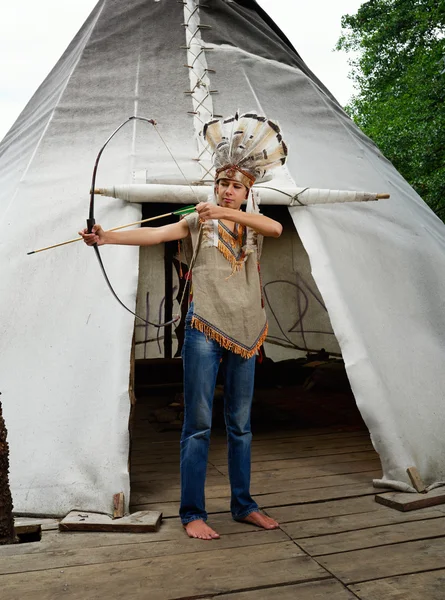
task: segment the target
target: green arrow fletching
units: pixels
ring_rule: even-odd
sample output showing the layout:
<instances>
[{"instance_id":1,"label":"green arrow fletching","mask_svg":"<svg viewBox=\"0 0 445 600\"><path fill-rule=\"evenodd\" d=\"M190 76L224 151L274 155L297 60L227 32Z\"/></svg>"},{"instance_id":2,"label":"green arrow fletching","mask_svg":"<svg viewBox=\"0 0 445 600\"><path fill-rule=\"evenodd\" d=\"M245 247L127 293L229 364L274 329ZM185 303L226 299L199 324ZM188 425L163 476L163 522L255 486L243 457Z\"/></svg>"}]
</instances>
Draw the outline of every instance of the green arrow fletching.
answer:
<instances>
[{"instance_id":1,"label":"green arrow fletching","mask_svg":"<svg viewBox=\"0 0 445 600\"><path fill-rule=\"evenodd\" d=\"M177 210L172 213L174 215L181 215L188 214L194 211L196 207L195 205L190 205L183 208Z\"/></svg>"}]
</instances>

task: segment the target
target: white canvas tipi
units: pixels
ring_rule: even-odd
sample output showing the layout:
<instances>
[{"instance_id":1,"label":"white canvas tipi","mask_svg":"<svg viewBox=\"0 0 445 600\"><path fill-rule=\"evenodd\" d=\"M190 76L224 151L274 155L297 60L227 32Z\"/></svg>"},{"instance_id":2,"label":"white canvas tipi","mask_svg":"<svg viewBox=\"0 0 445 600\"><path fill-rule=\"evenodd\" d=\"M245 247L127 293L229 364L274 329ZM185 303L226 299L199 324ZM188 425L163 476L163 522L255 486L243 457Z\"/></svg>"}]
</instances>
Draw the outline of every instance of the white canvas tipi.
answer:
<instances>
[{"instance_id":1,"label":"white canvas tipi","mask_svg":"<svg viewBox=\"0 0 445 600\"><path fill-rule=\"evenodd\" d=\"M445 343L445 227L379 151L354 125L328 91L309 70L288 41L253 0L208 0L202 7L194 0L99 1L89 18L0 145L1 251L2 255L0 365L2 401L11 449L11 484L16 512L62 515L73 509L108 512L113 494L122 491L129 497L128 455L129 369L134 319L119 306L107 290L91 250L78 243L40 255L26 256L27 251L75 236L87 216L91 171L99 148L118 124L133 113L154 119L189 183L205 180L210 159L197 134L208 117L253 109L277 120L290 147L288 168L273 185L389 192L392 199L383 202L288 208L298 234L289 232L264 251L265 283L269 285L271 341L267 348L273 358L293 357L295 345L341 351L355 398L381 458L385 481L408 485L406 468L415 465L428 485L445 479L444 402L445 379L442 356ZM156 134L141 122L120 131L104 153L98 178L98 186L134 183L184 184L180 172ZM134 307L138 282L138 249L108 246L103 252L109 275L125 302ZM107 198L97 199L97 220L108 227L138 219L141 206ZM297 326L296 288L307 300L305 328ZM147 278L154 294L157 283L156 251L152 250Z\"/></svg>"}]
</instances>

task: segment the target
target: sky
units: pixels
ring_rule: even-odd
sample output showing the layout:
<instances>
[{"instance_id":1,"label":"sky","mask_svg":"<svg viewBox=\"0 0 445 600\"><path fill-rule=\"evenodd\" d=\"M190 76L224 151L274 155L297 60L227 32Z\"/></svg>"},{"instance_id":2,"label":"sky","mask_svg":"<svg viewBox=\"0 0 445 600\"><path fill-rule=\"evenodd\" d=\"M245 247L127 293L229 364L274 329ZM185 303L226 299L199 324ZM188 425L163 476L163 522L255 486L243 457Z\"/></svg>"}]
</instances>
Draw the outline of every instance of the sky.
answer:
<instances>
[{"instance_id":1,"label":"sky","mask_svg":"<svg viewBox=\"0 0 445 600\"><path fill-rule=\"evenodd\" d=\"M1 2L0 7L0 140L4 137L31 97L60 57L96 4L96 0L15 0L15 2ZM350 55L332 51L341 33L341 15L355 13L364 0L263 0L257 0L289 39L309 67L328 88L341 104L345 104L354 92L352 83L348 78Z\"/></svg>"}]
</instances>

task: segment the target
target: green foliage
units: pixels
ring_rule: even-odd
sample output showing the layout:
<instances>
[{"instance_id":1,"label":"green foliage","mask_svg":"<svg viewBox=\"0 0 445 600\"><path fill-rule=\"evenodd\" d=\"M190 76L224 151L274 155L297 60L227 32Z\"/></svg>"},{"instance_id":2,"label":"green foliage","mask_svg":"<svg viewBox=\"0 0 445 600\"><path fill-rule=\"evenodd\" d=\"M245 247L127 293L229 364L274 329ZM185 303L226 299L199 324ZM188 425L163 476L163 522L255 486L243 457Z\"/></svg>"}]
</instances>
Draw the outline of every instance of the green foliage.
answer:
<instances>
[{"instance_id":1,"label":"green foliage","mask_svg":"<svg viewBox=\"0 0 445 600\"><path fill-rule=\"evenodd\" d=\"M342 19L343 34L337 43L337 49L358 52L358 58L350 61L352 68L351 76L358 92L351 100L346 110L363 131L377 144L383 153L440 217L445 218L445 0L369 0L362 5L355 15L345 15Z\"/></svg>"}]
</instances>

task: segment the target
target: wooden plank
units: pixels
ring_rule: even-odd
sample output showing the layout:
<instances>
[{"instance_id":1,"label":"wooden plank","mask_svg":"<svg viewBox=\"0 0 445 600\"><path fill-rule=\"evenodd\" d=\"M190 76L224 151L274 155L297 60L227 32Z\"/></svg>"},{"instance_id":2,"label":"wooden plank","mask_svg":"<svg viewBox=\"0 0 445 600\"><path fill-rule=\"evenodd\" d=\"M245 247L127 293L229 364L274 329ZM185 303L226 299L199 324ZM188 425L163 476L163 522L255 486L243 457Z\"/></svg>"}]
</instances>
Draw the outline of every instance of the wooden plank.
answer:
<instances>
[{"instance_id":1,"label":"wooden plank","mask_svg":"<svg viewBox=\"0 0 445 600\"><path fill-rule=\"evenodd\" d=\"M388 509L380 505L376 504L373 497L368 495L368 496L317 502L307 505L298 504L287 506L268 508L267 513L282 524L286 523L320 519L360 513L368 513L376 511L387 511Z\"/></svg>"},{"instance_id":2,"label":"wooden plank","mask_svg":"<svg viewBox=\"0 0 445 600\"><path fill-rule=\"evenodd\" d=\"M333 579L314 582L260 589L227 595L225 594L218 596L218 600L356 600L356 597L340 583ZM204 600L214 600L214 597L207 596Z\"/></svg>"},{"instance_id":3,"label":"wooden plank","mask_svg":"<svg viewBox=\"0 0 445 600\"><path fill-rule=\"evenodd\" d=\"M154 478L149 474L144 474L143 472L131 477L131 491L143 491L137 488L144 488L145 492L151 490L156 491L159 489L167 489L175 487L180 487L180 479L179 475L176 477L158 477ZM206 482L210 485L225 485L229 481L227 476L221 475L216 476L212 474L206 477Z\"/></svg>"},{"instance_id":4,"label":"wooden plank","mask_svg":"<svg viewBox=\"0 0 445 600\"><path fill-rule=\"evenodd\" d=\"M351 586L351 589L360 600L374 600L378 599L387 600L444 600L445 576L445 569L416 574L397 577L393 577L382 580L369 582Z\"/></svg>"},{"instance_id":5,"label":"wooden plank","mask_svg":"<svg viewBox=\"0 0 445 600\"><path fill-rule=\"evenodd\" d=\"M49 569L64 569L69 567L102 564L111 562L143 560L166 556L170 557L187 554L197 554L228 549L246 548L260 544L268 544L272 546L278 543L289 542L283 531L275 530L271 532L257 530L255 532L251 527L251 532L225 536L213 544L191 540L187 536L183 530L180 539L172 541L160 541L156 543L146 542L136 543L123 546L116 544L112 546L81 547L66 547L61 551L55 553L52 548L36 553L22 554L19 559L17 555L1 558L0 563L0 575L38 571ZM66 537L66 533L59 536ZM76 537L82 537L78 533ZM273 554L273 548L269 551ZM71 533L71 537L76 535Z\"/></svg>"},{"instance_id":6,"label":"wooden plank","mask_svg":"<svg viewBox=\"0 0 445 600\"><path fill-rule=\"evenodd\" d=\"M358 437L369 436L369 432L366 428L357 426L351 427L333 427L317 428L303 429L275 430L268 432L254 432L254 441L269 441L278 439L295 438L315 438L318 440L346 436L356 436Z\"/></svg>"},{"instance_id":7,"label":"wooden plank","mask_svg":"<svg viewBox=\"0 0 445 600\"><path fill-rule=\"evenodd\" d=\"M367 432L357 433L350 433L332 434L323 436L289 437L266 440L260 439L254 432L252 441L252 445L255 451L267 450L269 448L285 449L286 448L304 449L331 448L339 448L344 445L361 445L365 443L371 444L370 437ZM169 442L163 443L152 441L150 432L145 439L139 437L135 442L135 450L139 452L146 452L150 449L150 453L179 454L180 448L179 433L177 433L177 440L173 444ZM226 436L214 431L212 433L210 453L219 453L223 452L227 446L227 441Z\"/></svg>"},{"instance_id":8,"label":"wooden plank","mask_svg":"<svg viewBox=\"0 0 445 600\"><path fill-rule=\"evenodd\" d=\"M6 556L19 556L23 554L29 554L49 551L54 552L60 551L64 552L79 548L83 549L96 547L119 546L125 553L125 547L129 544L152 543L156 544L163 541L175 541L181 543L188 539L178 518L162 519L159 531L153 534L144 536L139 533L73 532L46 531L42 533L42 540L38 543L26 543L0 546L0 560ZM251 525L234 521L229 513L212 515L208 523L225 538L233 534L260 532L262 530L252 527ZM283 533L283 539L288 540Z\"/></svg>"},{"instance_id":9,"label":"wooden plank","mask_svg":"<svg viewBox=\"0 0 445 600\"><path fill-rule=\"evenodd\" d=\"M256 500L261 508L267 508L292 505L292 504L299 505L337 499L357 497L360 496L375 496L375 488L370 484L360 483L355 485L334 486L326 488L281 492L272 494L256 495ZM161 510L165 516L177 516L179 509L179 502L151 503L141 505L132 505L132 510ZM229 506L226 499L216 498L211 498L205 503L208 514L215 513L225 512L229 510Z\"/></svg>"},{"instance_id":10,"label":"wooden plank","mask_svg":"<svg viewBox=\"0 0 445 600\"><path fill-rule=\"evenodd\" d=\"M410 478L411 481L413 486L416 490L418 493L422 493L426 492L426 487L416 467L411 467L407 468L407 473Z\"/></svg>"},{"instance_id":11,"label":"wooden plank","mask_svg":"<svg viewBox=\"0 0 445 600\"><path fill-rule=\"evenodd\" d=\"M156 502L139 505L135 504L131 504L131 510L135 512L143 510L150 510L162 512L163 518L178 517L180 505L179 500L175 502ZM206 502L206 509L208 514L223 513L227 513L231 510L227 499L215 498L217 499L208 499Z\"/></svg>"},{"instance_id":12,"label":"wooden plank","mask_svg":"<svg viewBox=\"0 0 445 600\"><path fill-rule=\"evenodd\" d=\"M252 473L280 469L292 469L304 467L320 467L327 468L327 460L325 456L304 459L293 459L273 461L263 461L252 464ZM335 473L335 467L343 463L349 463L357 461L364 461L378 459L378 454L374 451L365 451L363 452L351 453L339 455L335 457L335 462L328 461L330 466L333 470L332 473ZM228 467L226 465L217 467L224 474L228 473Z\"/></svg>"},{"instance_id":13,"label":"wooden plank","mask_svg":"<svg viewBox=\"0 0 445 600\"><path fill-rule=\"evenodd\" d=\"M336 499L347 498L356 496L375 495L375 489L371 484L361 483L356 484L324 488L316 489L318 488L296 491L280 492L273 494L256 495L256 501L263 507L267 507L282 506L292 504L304 504Z\"/></svg>"},{"instance_id":14,"label":"wooden plank","mask_svg":"<svg viewBox=\"0 0 445 600\"><path fill-rule=\"evenodd\" d=\"M15 600L19 598L36 597L36 589L40 600L68 597L72 600L81 600L97 598L144 600L171 600L179 598L220 594L313 580L332 579L316 562L300 552L293 542L249 546L248 552L243 548L217 550L200 552L198 561L195 553L171 556L125 560L123 553L119 561L60 569L56 568L29 573L5 575L1 576L2 600ZM208 543L191 539L191 545L205 545L216 546L217 542L213 541Z\"/></svg>"},{"instance_id":15,"label":"wooden plank","mask_svg":"<svg viewBox=\"0 0 445 600\"><path fill-rule=\"evenodd\" d=\"M27 527L32 527L38 525L41 531L58 530L59 519L47 518L23 517L14 517L14 525L16 529L20 528L20 533L25 532ZM28 531L32 531L31 529Z\"/></svg>"},{"instance_id":16,"label":"wooden plank","mask_svg":"<svg viewBox=\"0 0 445 600\"><path fill-rule=\"evenodd\" d=\"M153 473L161 472L164 474L174 475L178 476L180 471L179 468L179 460L171 463L166 463L162 464L156 463L140 465L136 464L131 466L131 470L132 474L143 472L146 473L154 472Z\"/></svg>"},{"instance_id":17,"label":"wooden plank","mask_svg":"<svg viewBox=\"0 0 445 600\"><path fill-rule=\"evenodd\" d=\"M114 495L113 498L113 509L114 507L113 515L113 519L120 519L124 517L125 509L125 505L124 494L125 493L121 492L119 493Z\"/></svg>"},{"instance_id":18,"label":"wooden plank","mask_svg":"<svg viewBox=\"0 0 445 600\"><path fill-rule=\"evenodd\" d=\"M375 499L378 503L400 511L408 511L435 506L441 504L445 504L445 488L443 486L432 490L426 494L390 492L382 494L378 494Z\"/></svg>"},{"instance_id":19,"label":"wooden plank","mask_svg":"<svg viewBox=\"0 0 445 600\"><path fill-rule=\"evenodd\" d=\"M180 478L179 467L176 473L168 473L163 470L163 465L160 465L157 471L140 469L131 471L131 481L140 481L141 479L154 482L164 480L172 482L175 481L179 482ZM228 481L228 476L220 473L215 467L208 465L207 474L206 478L210 481L213 477L216 481L218 479L223 482Z\"/></svg>"},{"instance_id":20,"label":"wooden plank","mask_svg":"<svg viewBox=\"0 0 445 600\"><path fill-rule=\"evenodd\" d=\"M352 551L318 558L318 562L327 569L336 577L346 584L363 582L381 578L399 575L405 575L418 572L445 568L445 537L422 541L416 541L390 545L375 548Z\"/></svg>"},{"instance_id":21,"label":"wooden plank","mask_svg":"<svg viewBox=\"0 0 445 600\"><path fill-rule=\"evenodd\" d=\"M279 478L268 478L259 482L256 480L252 482L251 489L253 495L259 495L267 493L273 493L278 489L282 492L291 490L312 489L359 483L369 483L376 477L380 476L381 471L367 471L357 473L325 476L303 479L299 479L297 475L292 478L283 480ZM180 489L179 484L167 487L155 485L151 482L144 483L140 482L132 486L132 503L137 504L149 502L176 501L180 496ZM213 485L206 482L206 498L226 497L231 494L227 479L224 486Z\"/></svg>"},{"instance_id":22,"label":"wooden plank","mask_svg":"<svg viewBox=\"0 0 445 600\"><path fill-rule=\"evenodd\" d=\"M369 441L363 441L362 443L348 444L335 444L339 447L319 448L309 448L307 449L295 448L291 445L284 447L280 447L270 446L258 449L253 448L252 455L252 462L258 462L262 460L280 460L294 458L308 458L320 456L332 456L354 452L365 451L372 451L373 449ZM131 465L145 465L175 463L179 462L179 452L172 454L168 454L160 452L153 453L148 450L140 451L132 451L131 456ZM227 447L217 451L211 451L209 455L209 461L216 466L227 464Z\"/></svg>"},{"instance_id":23,"label":"wooden plank","mask_svg":"<svg viewBox=\"0 0 445 600\"><path fill-rule=\"evenodd\" d=\"M293 539L297 540L304 538L365 529L369 527L377 527L397 523L402 523L425 519L433 519L444 516L444 513L434 509L425 509L419 512L415 512L401 513L396 511L392 511L385 507L378 505L381 510L374 511L355 514L349 514L345 516L332 516L320 518L313 518L309 520L281 524L281 528Z\"/></svg>"},{"instance_id":24,"label":"wooden plank","mask_svg":"<svg viewBox=\"0 0 445 600\"><path fill-rule=\"evenodd\" d=\"M381 468L379 459L373 458L367 460L359 461L332 463L328 462L319 465L309 466L304 465L297 467L276 469L268 471L259 470L252 473L252 482L265 481L271 479L285 481L289 479L303 479L357 473L368 471L378 471L381 475ZM288 461L282 461L284 464Z\"/></svg>"},{"instance_id":25,"label":"wooden plank","mask_svg":"<svg viewBox=\"0 0 445 600\"><path fill-rule=\"evenodd\" d=\"M277 445L295 442L301 444L311 444L315 447L320 447L326 443L356 440L370 440L369 432L367 430L334 432L329 428L324 434L314 435L307 429L305 433L294 431L289 431L287 436L282 432L277 432L268 437L262 435L254 432L252 443L253 450L262 447L267 448L276 447ZM179 432L171 432L177 439L169 441L165 441L153 442L151 433L145 436L133 438L132 448L136 450L144 450L149 448L154 451L161 448L166 452L179 452ZM213 430L212 434L211 451L219 449L224 450L227 444L226 435Z\"/></svg>"},{"instance_id":26,"label":"wooden plank","mask_svg":"<svg viewBox=\"0 0 445 600\"><path fill-rule=\"evenodd\" d=\"M122 518L114 519L107 515L101 514L75 511L71 511L59 524L59 531L98 531L139 533L156 532L159 528L162 516L162 512L156 511L143 511L137 512Z\"/></svg>"},{"instance_id":27,"label":"wooden plank","mask_svg":"<svg viewBox=\"0 0 445 600\"><path fill-rule=\"evenodd\" d=\"M159 489L156 491L147 492L143 491L142 492L132 491L131 496L131 501L132 505L138 505L156 502L171 502L178 501L180 497L180 487L174 487L169 489ZM231 494L229 484L227 483L224 485L206 485L205 492L206 500L214 498L222 498L229 499Z\"/></svg>"},{"instance_id":28,"label":"wooden plank","mask_svg":"<svg viewBox=\"0 0 445 600\"><path fill-rule=\"evenodd\" d=\"M356 483L361 482L371 482L376 476L380 476L381 472L380 467L378 470L371 468L376 465L371 464L369 470L355 472L336 474L321 475L313 477L301 478L290 473L283 474L282 472L269 472L257 474L252 478L252 489L257 493L265 493L274 491L269 487L274 486L276 490L284 491L292 489L311 489Z\"/></svg>"},{"instance_id":29,"label":"wooden plank","mask_svg":"<svg viewBox=\"0 0 445 600\"><path fill-rule=\"evenodd\" d=\"M441 516L432 519L386 525L334 534L324 535L315 537L299 539L297 544L312 556L318 556L327 555L354 550L382 546L416 540L424 540L441 536L445 534L445 517Z\"/></svg>"},{"instance_id":30,"label":"wooden plank","mask_svg":"<svg viewBox=\"0 0 445 600\"><path fill-rule=\"evenodd\" d=\"M354 440L358 441L363 440L370 440L370 436L368 430L350 431L335 431L328 429L324 434L318 435L313 435L310 430L305 432L291 431L291 435L284 436L282 431L277 431L269 437L257 432L254 429L252 444L254 448L278 446L287 444L306 445L311 445L314 447L321 447L326 444L338 443L346 440L350 442ZM223 446L227 442L225 435L221 435L217 439L217 443L216 447Z\"/></svg>"},{"instance_id":31,"label":"wooden plank","mask_svg":"<svg viewBox=\"0 0 445 600\"><path fill-rule=\"evenodd\" d=\"M268 481L264 480L259 483L253 481L251 487L252 494L256 496L272 493L298 490L348 485L358 483L370 483L376 476L380 476L381 471L369 471L336 475L321 476L315 471L313 478L298 479L300 474L297 470L292 477L284 480L274 478ZM132 486L131 503L137 505L155 502L166 502L177 501L180 497L180 486L174 481L175 485L170 486L154 485L150 483L144 485L140 483L136 486ZM206 482L205 494L207 499L214 498L230 498L230 486L228 480L222 485L213 485Z\"/></svg>"},{"instance_id":32,"label":"wooden plank","mask_svg":"<svg viewBox=\"0 0 445 600\"><path fill-rule=\"evenodd\" d=\"M15 534L18 536L24 535L35 534L41 534L41 525L36 523L34 524L15 524L14 527Z\"/></svg>"},{"instance_id":33,"label":"wooden plank","mask_svg":"<svg viewBox=\"0 0 445 600\"><path fill-rule=\"evenodd\" d=\"M310 450L301 451L301 450L276 451L275 448L271 448L267 451L261 452L252 451L252 463L257 463L265 460L269 461L314 458L323 456L327 458L347 454L359 452L374 452L372 446L368 443L361 445L346 446L341 448L334 448ZM219 467L227 464L227 455L217 456L211 454L209 460L212 465Z\"/></svg>"}]
</instances>

